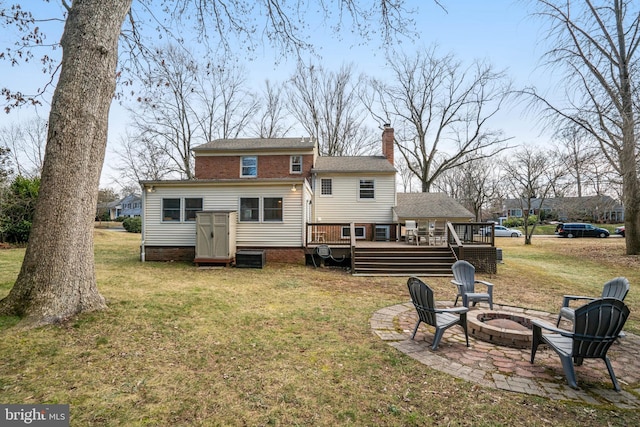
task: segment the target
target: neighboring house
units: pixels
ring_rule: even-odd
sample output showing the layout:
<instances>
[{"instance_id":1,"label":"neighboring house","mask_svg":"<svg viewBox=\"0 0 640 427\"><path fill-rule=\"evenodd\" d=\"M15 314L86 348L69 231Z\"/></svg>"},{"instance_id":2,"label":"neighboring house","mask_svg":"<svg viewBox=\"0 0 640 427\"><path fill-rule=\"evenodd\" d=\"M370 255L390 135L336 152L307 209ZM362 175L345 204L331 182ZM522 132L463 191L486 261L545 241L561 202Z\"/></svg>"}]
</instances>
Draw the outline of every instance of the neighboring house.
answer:
<instances>
[{"instance_id":1,"label":"neighboring house","mask_svg":"<svg viewBox=\"0 0 640 427\"><path fill-rule=\"evenodd\" d=\"M120 200L116 200L106 203L102 203L98 204L96 214L96 218L99 219L103 218L103 213L108 213L108 218L113 221L118 217L121 212Z\"/></svg>"},{"instance_id":2,"label":"neighboring house","mask_svg":"<svg viewBox=\"0 0 640 427\"><path fill-rule=\"evenodd\" d=\"M120 211L118 216L127 217L140 217L142 214L142 200L140 195L136 194L130 194L119 201Z\"/></svg>"},{"instance_id":3,"label":"neighboring house","mask_svg":"<svg viewBox=\"0 0 640 427\"><path fill-rule=\"evenodd\" d=\"M624 222L624 207L609 196L587 196L585 197L571 197L549 198L542 201L537 198L531 200L531 208L529 214L540 216L543 211L545 217L550 217L562 221L578 221L601 222L617 223ZM507 217L523 217L523 207L528 206L528 200L508 199L504 203L504 210L503 214Z\"/></svg>"},{"instance_id":4,"label":"neighboring house","mask_svg":"<svg viewBox=\"0 0 640 427\"><path fill-rule=\"evenodd\" d=\"M386 125L382 135L382 156L331 157L319 155L317 142L307 138L250 139L216 140L194 148L195 160L195 180L141 181L143 189L143 214L141 260L185 260L196 261L219 260L230 263L234 251L264 249L269 260L303 263L312 223L318 228L332 224L342 225L339 238L350 238L351 228L347 224L353 224L356 239L374 240L380 230L395 234L394 224L406 217L422 218L426 212L433 212L434 218L469 221L474 216L442 195L400 195L396 195L396 171L394 167L394 130ZM409 212L407 207L412 198L416 201L417 211Z\"/></svg>"}]
</instances>

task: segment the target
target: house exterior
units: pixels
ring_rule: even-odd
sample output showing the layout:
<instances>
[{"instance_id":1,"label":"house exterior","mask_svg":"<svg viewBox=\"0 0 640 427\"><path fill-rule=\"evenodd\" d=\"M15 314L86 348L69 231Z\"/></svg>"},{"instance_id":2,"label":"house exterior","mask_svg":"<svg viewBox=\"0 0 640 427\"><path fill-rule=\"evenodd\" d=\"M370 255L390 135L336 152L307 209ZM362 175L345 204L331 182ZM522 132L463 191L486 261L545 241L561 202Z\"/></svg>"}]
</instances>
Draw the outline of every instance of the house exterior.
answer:
<instances>
[{"instance_id":1,"label":"house exterior","mask_svg":"<svg viewBox=\"0 0 640 427\"><path fill-rule=\"evenodd\" d=\"M114 200L107 203L102 203L98 204L96 214L96 218L102 219L104 214L108 214L108 220L114 221L120 215L121 209L120 200Z\"/></svg>"},{"instance_id":2,"label":"house exterior","mask_svg":"<svg viewBox=\"0 0 640 427\"><path fill-rule=\"evenodd\" d=\"M122 217L140 217L142 214L142 199L140 195L136 194L130 194L121 199L98 205L97 208L97 217L101 216L100 212L108 212L108 218L112 221Z\"/></svg>"},{"instance_id":3,"label":"house exterior","mask_svg":"<svg viewBox=\"0 0 640 427\"><path fill-rule=\"evenodd\" d=\"M386 125L382 135L382 156L324 157L319 155L317 142L307 138L249 139L215 140L195 148L195 180L179 180L141 181L143 192L141 259L150 261L179 260L195 260L198 235L209 233L214 236L214 227L198 226L198 212L218 213L233 222L232 244L236 250L251 249L265 250L268 261L304 262L308 223L357 223L356 236L375 223L391 223L396 202L393 129Z\"/></svg>"},{"instance_id":4,"label":"house exterior","mask_svg":"<svg viewBox=\"0 0 640 427\"><path fill-rule=\"evenodd\" d=\"M619 223L624 222L624 207L610 196L598 195L596 196L547 198L543 200L536 198L531 200L531 208L529 214L556 219L562 221L579 221L615 223ZM523 207L528 206L528 200L512 199L507 199L504 203L504 210L503 214L507 217L514 217L519 218L523 217Z\"/></svg>"},{"instance_id":5,"label":"house exterior","mask_svg":"<svg viewBox=\"0 0 640 427\"><path fill-rule=\"evenodd\" d=\"M140 195L136 194L129 194L122 199L119 203L119 213L117 217L121 216L124 217L140 217L142 214L142 200Z\"/></svg>"}]
</instances>

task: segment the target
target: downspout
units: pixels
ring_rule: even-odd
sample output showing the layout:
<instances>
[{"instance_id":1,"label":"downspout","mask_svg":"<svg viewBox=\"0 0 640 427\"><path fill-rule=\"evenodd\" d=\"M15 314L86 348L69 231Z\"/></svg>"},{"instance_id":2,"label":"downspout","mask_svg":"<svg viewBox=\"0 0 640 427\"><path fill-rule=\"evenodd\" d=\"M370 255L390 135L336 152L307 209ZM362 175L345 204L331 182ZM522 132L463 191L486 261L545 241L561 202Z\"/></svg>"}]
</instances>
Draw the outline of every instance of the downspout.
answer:
<instances>
[{"instance_id":1,"label":"downspout","mask_svg":"<svg viewBox=\"0 0 640 427\"><path fill-rule=\"evenodd\" d=\"M142 199L141 197L142 204L141 227L141 237L140 256L141 262L145 262L145 234L146 219L145 221L146 213L146 207L147 189L144 185L142 188Z\"/></svg>"}]
</instances>

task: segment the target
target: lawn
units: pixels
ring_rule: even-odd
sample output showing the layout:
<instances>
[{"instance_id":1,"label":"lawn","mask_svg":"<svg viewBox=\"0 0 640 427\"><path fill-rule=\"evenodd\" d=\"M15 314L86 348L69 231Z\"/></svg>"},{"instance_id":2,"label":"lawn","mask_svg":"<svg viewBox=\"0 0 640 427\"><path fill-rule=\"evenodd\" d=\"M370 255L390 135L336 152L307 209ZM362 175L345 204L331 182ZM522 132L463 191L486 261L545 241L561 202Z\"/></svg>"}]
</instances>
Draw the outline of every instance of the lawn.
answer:
<instances>
[{"instance_id":1,"label":"lawn","mask_svg":"<svg viewBox=\"0 0 640 427\"><path fill-rule=\"evenodd\" d=\"M107 311L83 315L68 323L24 332L12 328L17 319L0 317L0 403L69 403L73 426L310 425L406 426L447 425L452 426L639 425L640 417L635 411L557 401L480 387L432 370L382 342L370 331L369 318L378 309L409 300L405 277L354 277L341 270L269 263L262 269L198 269L186 263L139 263L139 235L96 229L96 266L100 291L110 304ZM495 302L556 312L564 294L598 295L605 280L624 274L632 284L626 301L633 313L625 331L640 333L640 258L624 256L624 239L559 239L534 237L533 246L523 246L523 239L497 238L498 246L503 248L504 263L499 265L497 275L483 277L495 283ZM0 297L7 294L19 271L23 249L0 250ZM440 299L452 299L456 293L448 278L425 278Z\"/></svg>"}]
</instances>

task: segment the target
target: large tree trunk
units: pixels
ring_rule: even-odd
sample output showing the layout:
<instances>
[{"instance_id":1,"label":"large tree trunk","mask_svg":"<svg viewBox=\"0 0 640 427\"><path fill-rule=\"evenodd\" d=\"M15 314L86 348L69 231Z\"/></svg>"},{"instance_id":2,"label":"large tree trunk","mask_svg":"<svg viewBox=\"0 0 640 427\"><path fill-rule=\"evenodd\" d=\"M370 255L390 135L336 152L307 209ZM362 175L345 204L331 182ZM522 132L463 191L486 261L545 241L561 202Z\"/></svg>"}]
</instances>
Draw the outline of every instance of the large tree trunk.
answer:
<instances>
[{"instance_id":1,"label":"large tree trunk","mask_svg":"<svg viewBox=\"0 0 640 427\"><path fill-rule=\"evenodd\" d=\"M21 316L23 325L36 326L60 321L76 314L106 308L105 301L97 290L93 248L93 227L100 176L106 147L109 109L115 90L115 77L120 29L132 0L73 0L61 41L63 52L60 76L53 98L49 120L49 128L39 196L32 229L21 271L9 295L0 302L0 314Z\"/></svg>"}]
</instances>

